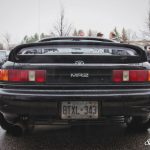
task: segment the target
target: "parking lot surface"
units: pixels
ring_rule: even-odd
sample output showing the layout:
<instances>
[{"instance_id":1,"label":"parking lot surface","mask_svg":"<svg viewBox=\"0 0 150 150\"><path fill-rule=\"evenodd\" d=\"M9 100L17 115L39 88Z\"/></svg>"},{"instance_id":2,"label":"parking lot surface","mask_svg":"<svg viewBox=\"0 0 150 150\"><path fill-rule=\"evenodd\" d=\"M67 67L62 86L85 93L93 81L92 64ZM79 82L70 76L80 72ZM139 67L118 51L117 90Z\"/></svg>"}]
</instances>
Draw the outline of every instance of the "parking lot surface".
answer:
<instances>
[{"instance_id":1,"label":"parking lot surface","mask_svg":"<svg viewBox=\"0 0 150 150\"><path fill-rule=\"evenodd\" d=\"M150 145L145 145L145 143L149 138L150 140L150 131L145 132L143 133L127 132L126 128L123 126L92 126L69 128L67 127L59 129L61 128L51 127L53 128L47 127L43 127L39 126L41 127L36 127L32 134L25 135L20 137L14 137L10 135L7 134L4 130L0 129L0 150L100 150L148 150L150 149Z\"/></svg>"}]
</instances>

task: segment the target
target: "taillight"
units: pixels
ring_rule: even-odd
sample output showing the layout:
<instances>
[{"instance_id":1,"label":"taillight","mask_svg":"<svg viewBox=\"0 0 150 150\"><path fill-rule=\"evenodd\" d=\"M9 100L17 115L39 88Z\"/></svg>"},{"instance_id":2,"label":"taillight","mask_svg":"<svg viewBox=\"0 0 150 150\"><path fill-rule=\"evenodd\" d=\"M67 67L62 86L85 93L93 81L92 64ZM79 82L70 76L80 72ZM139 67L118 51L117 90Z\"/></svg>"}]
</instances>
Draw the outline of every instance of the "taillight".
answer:
<instances>
[{"instance_id":1,"label":"taillight","mask_svg":"<svg viewBox=\"0 0 150 150\"><path fill-rule=\"evenodd\" d=\"M148 81L148 71L144 70L132 70L134 71L130 71L130 81L137 82L135 81L141 82Z\"/></svg>"},{"instance_id":2,"label":"taillight","mask_svg":"<svg viewBox=\"0 0 150 150\"><path fill-rule=\"evenodd\" d=\"M123 72L120 70L114 70L113 73L113 81L116 82L122 82L122 79L123 75L122 77Z\"/></svg>"},{"instance_id":3,"label":"taillight","mask_svg":"<svg viewBox=\"0 0 150 150\"><path fill-rule=\"evenodd\" d=\"M26 82L24 81L29 81L29 73L28 75L29 71L27 70L21 70L20 73L21 81Z\"/></svg>"},{"instance_id":4,"label":"taillight","mask_svg":"<svg viewBox=\"0 0 150 150\"><path fill-rule=\"evenodd\" d=\"M20 75L20 71L18 70L9 70L8 73L8 81L10 81L17 82L21 80L20 77L21 79Z\"/></svg>"},{"instance_id":5,"label":"taillight","mask_svg":"<svg viewBox=\"0 0 150 150\"><path fill-rule=\"evenodd\" d=\"M17 82L45 82L46 80L46 71L44 70L5 70L1 69L0 72L0 81L4 81Z\"/></svg>"},{"instance_id":6,"label":"taillight","mask_svg":"<svg viewBox=\"0 0 150 150\"><path fill-rule=\"evenodd\" d=\"M130 71L127 70L123 71L123 81L129 81L129 72Z\"/></svg>"},{"instance_id":7,"label":"taillight","mask_svg":"<svg viewBox=\"0 0 150 150\"><path fill-rule=\"evenodd\" d=\"M29 75L29 81L35 81L35 71L31 70L33 71L29 71L28 77Z\"/></svg>"},{"instance_id":8,"label":"taillight","mask_svg":"<svg viewBox=\"0 0 150 150\"><path fill-rule=\"evenodd\" d=\"M8 81L8 70L0 70L0 81Z\"/></svg>"},{"instance_id":9,"label":"taillight","mask_svg":"<svg viewBox=\"0 0 150 150\"><path fill-rule=\"evenodd\" d=\"M36 71L36 82L45 82L46 78L46 71L45 71L40 70Z\"/></svg>"},{"instance_id":10,"label":"taillight","mask_svg":"<svg viewBox=\"0 0 150 150\"><path fill-rule=\"evenodd\" d=\"M116 82L145 82L150 81L150 71L148 70L113 70L113 81Z\"/></svg>"}]
</instances>

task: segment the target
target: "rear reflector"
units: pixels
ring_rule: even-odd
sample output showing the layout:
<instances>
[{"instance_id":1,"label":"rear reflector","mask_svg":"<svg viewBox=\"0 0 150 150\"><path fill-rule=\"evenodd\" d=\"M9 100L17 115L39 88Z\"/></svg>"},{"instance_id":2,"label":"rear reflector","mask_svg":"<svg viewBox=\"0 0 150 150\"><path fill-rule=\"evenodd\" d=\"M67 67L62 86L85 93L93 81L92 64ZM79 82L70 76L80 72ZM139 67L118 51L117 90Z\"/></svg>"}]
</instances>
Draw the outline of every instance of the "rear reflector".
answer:
<instances>
[{"instance_id":1,"label":"rear reflector","mask_svg":"<svg viewBox=\"0 0 150 150\"><path fill-rule=\"evenodd\" d=\"M113 81L116 82L145 82L150 81L150 71L146 70L114 70L113 73Z\"/></svg>"},{"instance_id":2,"label":"rear reflector","mask_svg":"<svg viewBox=\"0 0 150 150\"><path fill-rule=\"evenodd\" d=\"M46 71L44 70L2 70L4 69L0 70L0 81L4 81L17 82L45 82L46 80Z\"/></svg>"}]
</instances>

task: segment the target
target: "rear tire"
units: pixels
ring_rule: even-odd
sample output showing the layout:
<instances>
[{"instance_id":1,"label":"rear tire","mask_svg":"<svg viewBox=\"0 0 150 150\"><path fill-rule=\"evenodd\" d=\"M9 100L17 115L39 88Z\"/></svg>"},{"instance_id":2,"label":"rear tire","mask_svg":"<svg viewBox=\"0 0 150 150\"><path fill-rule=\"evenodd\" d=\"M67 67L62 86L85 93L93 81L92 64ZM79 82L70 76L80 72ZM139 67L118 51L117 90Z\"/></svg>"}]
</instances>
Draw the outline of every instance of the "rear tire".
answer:
<instances>
[{"instance_id":1,"label":"rear tire","mask_svg":"<svg viewBox=\"0 0 150 150\"><path fill-rule=\"evenodd\" d=\"M147 130L150 126L150 119L147 117L141 117L137 116L139 117L133 117L131 121L132 122L127 123L127 130L132 131L137 131L141 132L142 130L142 132L147 131Z\"/></svg>"},{"instance_id":2,"label":"rear tire","mask_svg":"<svg viewBox=\"0 0 150 150\"><path fill-rule=\"evenodd\" d=\"M18 124L11 124L7 122L2 114L0 112L0 124L1 128L5 130L6 132L7 130L7 133L13 136L20 136L24 134L25 133L31 133L34 129L34 125L29 125L19 124L22 125L21 127L23 126L24 128L20 128L20 127L16 125Z\"/></svg>"},{"instance_id":3,"label":"rear tire","mask_svg":"<svg viewBox=\"0 0 150 150\"><path fill-rule=\"evenodd\" d=\"M2 114L0 112L0 124L1 128L7 131L9 131L12 127L13 125L7 122Z\"/></svg>"}]
</instances>

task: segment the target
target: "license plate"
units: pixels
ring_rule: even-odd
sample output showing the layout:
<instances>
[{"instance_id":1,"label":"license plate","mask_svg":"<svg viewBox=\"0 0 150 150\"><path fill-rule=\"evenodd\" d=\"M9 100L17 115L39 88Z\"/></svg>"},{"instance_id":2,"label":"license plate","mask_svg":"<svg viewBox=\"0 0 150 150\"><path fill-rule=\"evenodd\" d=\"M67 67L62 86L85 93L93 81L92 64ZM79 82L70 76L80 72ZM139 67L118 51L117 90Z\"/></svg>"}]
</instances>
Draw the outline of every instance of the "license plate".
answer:
<instances>
[{"instance_id":1,"label":"license plate","mask_svg":"<svg viewBox=\"0 0 150 150\"><path fill-rule=\"evenodd\" d=\"M61 103L61 118L64 119L97 119L98 117L98 102L96 101L65 101Z\"/></svg>"}]
</instances>

